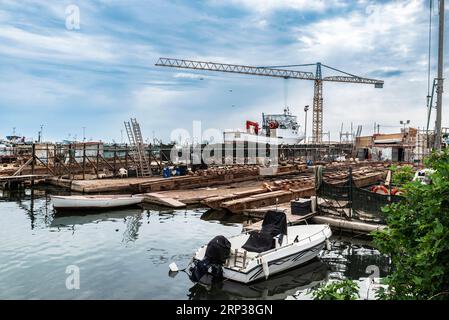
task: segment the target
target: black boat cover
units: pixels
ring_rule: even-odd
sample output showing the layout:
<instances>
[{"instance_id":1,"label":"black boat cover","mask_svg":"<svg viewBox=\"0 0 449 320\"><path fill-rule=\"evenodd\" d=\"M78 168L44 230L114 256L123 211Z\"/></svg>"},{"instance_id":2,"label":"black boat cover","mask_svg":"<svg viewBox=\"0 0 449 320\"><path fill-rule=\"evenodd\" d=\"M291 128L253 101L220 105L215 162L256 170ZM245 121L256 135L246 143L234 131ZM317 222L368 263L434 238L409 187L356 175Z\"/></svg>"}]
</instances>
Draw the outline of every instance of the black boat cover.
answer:
<instances>
[{"instance_id":1,"label":"black boat cover","mask_svg":"<svg viewBox=\"0 0 449 320\"><path fill-rule=\"evenodd\" d=\"M221 235L214 237L208 244L205 254L205 258L212 264L223 265L230 254L231 244L227 238Z\"/></svg>"},{"instance_id":2,"label":"black boat cover","mask_svg":"<svg viewBox=\"0 0 449 320\"><path fill-rule=\"evenodd\" d=\"M246 242L242 247L244 249L251 252L256 252L260 253L275 248L275 241L274 237L280 235L279 240L281 244L282 242L283 235L287 235L287 222L285 213L281 211L271 210L266 213L263 221L261 231L254 231L250 233L250 236Z\"/></svg>"},{"instance_id":3,"label":"black boat cover","mask_svg":"<svg viewBox=\"0 0 449 320\"><path fill-rule=\"evenodd\" d=\"M261 231L270 233L273 237L278 235L280 234L287 235L287 221L285 213L283 211L269 210L266 214L263 221Z\"/></svg>"},{"instance_id":4,"label":"black boat cover","mask_svg":"<svg viewBox=\"0 0 449 320\"><path fill-rule=\"evenodd\" d=\"M214 281L218 281L222 279L223 275L222 266L226 261L226 259L230 256L231 244L227 238L221 235L212 239L208 244L206 249L205 256L201 261L195 261L193 265L189 270L189 278L194 282L199 282L203 276L209 273Z\"/></svg>"}]
</instances>

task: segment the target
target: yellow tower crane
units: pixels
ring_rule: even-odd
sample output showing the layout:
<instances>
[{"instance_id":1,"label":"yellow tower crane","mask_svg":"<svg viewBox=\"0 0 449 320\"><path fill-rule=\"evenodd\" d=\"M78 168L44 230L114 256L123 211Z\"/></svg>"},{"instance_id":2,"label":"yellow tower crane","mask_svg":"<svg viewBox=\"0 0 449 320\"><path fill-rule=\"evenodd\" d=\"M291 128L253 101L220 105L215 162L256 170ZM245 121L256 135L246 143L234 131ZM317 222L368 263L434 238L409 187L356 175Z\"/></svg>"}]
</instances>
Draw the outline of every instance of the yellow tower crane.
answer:
<instances>
[{"instance_id":1,"label":"yellow tower crane","mask_svg":"<svg viewBox=\"0 0 449 320\"><path fill-rule=\"evenodd\" d=\"M309 64L261 67L220 63L199 61L179 59L167 58L160 57L155 66L168 67L186 69L210 71L233 73L289 79L314 80L313 116L312 131L312 139L313 143L321 143L322 139L323 121L323 81L369 84L371 84L378 88L383 88L384 81L380 80L360 77L320 63ZM316 73L287 69L294 67L303 67L305 66L316 66ZM339 75L322 77L322 67L341 73Z\"/></svg>"}]
</instances>

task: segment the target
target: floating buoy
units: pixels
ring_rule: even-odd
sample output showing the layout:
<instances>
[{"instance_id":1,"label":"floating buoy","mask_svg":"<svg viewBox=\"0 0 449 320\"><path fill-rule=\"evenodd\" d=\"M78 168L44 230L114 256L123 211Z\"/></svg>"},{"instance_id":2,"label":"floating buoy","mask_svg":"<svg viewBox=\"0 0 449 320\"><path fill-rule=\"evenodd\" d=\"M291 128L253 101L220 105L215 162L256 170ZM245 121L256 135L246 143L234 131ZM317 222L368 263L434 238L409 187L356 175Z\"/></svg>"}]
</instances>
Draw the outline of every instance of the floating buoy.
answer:
<instances>
[{"instance_id":1,"label":"floating buoy","mask_svg":"<svg viewBox=\"0 0 449 320\"><path fill-rule=\"evenodd\" d=\"M175 262L172 262L169 266L170 271L173 272L178 272L179 270L179 269L176 264Z\"/></svg>"}]
</instances>

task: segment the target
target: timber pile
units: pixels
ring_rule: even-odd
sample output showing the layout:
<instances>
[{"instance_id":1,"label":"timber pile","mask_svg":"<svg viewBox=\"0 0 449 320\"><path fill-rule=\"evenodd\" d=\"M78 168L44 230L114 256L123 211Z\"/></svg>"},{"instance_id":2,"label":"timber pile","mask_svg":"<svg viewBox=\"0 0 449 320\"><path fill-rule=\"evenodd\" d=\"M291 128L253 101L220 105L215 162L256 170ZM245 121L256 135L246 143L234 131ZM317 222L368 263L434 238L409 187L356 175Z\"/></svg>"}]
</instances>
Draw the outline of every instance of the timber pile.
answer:
<instances>
[{"instance_id":1,"label":"timber pile","mask_svg":"<svg viewBox=\"0 0 449 320\"><path fill-rule=\"evenodd\" d=\"M213 209L219 209L222 203L224 202L242 198L254 195L261 194L269 192L273 190L273 188L268 189L265 185L264 187L256 188L254 189L237 192L230 194L210 197L205 199L201 201L201 204Z\"/></svg>"},{"instance_id":2,"label":"timber pile","mask_svg":"<svg viewBox=\"0 0 449 320\"><path fill-rule=\"evenodd\" d=\"M299 198L307 198L315 194L315 190L314 186L307 186L300 189L282 190L274 191L251 196L239 199L222 202L219 207L229 211L233 213L241 213L248 209L257 208L261 207L274 205L278 203L284 203Z\"/></svg>"},{"instance_id":3,"label":"timber pile","mask_svg":"<svg viewBox=\"0 0 449 320\"><path fill-rule=\"evenodd\" d=\"M142 193L160 191L182 189L188 189L215 186L213 185L229 184L246 181L255 180L259 180L265 176L260 175L260 169L258 166L238 165L233 166L225 167L213 167L206 170L200 170L185 176L178 176L167 178L159 178L149 182L137 183L131 185L136 192ZM301 167L289 165L284 167L276 173L276 176L289 175L300 173Z\"/></svg>"},{"instance_id":4,"label":"timber pile","mask_svg":"<svg viewBox=\"0 0 449 320\"><path fill-rule=\"evenodd\" d=\"M299 177L301 178L287 179L277 180L271 183L265 183L269 186L266 188L276 188L284 190L300 189L301 188L314 186L314 178L312 177Z\"/></svg>"},{"instance_id":5,"label":"timber pile","mask_svg":"<svg viewBox=\"0 0 449 320\"><path fill-rule=\"evenodd\" d=\"M246 198L242 201L259 202L260 199L265 199L262 203L268 199L274 198L274 202L279 195L285 195L285 198L290 198L291 192L295 192L295 191L314 187L314 181L312 177L298 177L300 178L276 180L271 182L264 182L261 187L225 195L219 195L205 199L200 203L213 209L225 208L226 204L233 203L238 203L230 201ZM285 193L273 193L276 191L288 191ZM281 202L282 198L278 198L278 203Z\"/></svg>"},{"instance_id":6,"label":"timber pile","mask_svg":"<svg viewBox=\"0 0 449 320\"><path fill-rule=\"evenodd\" d=\"M361 187L367 186L375 183L386 178L387 170L385 167L372 166L366 167L358 168L352 171L353 180L356 186ZM349 175L347 170L342 171L328 172L323 173L323 179L328 183L334 185L341 185L347 182Z\"/></svg>"}]
</instances>

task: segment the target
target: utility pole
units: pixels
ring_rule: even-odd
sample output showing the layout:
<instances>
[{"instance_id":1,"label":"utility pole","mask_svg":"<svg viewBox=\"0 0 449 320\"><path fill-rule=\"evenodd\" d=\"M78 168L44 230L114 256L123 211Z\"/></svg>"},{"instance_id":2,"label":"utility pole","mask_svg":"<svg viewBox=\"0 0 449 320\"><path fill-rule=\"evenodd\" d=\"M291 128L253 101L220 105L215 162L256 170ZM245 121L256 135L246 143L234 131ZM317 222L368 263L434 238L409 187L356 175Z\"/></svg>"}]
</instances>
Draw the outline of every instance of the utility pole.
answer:
<instances>
[{"instance_id":1,"label":"utility pole","mask_svg":"<svg viewBox=\"0 0 449 320\"><path fill-rule=\"evenodd\" d=\"M82 127L83 131L83 143L84 143L86 139L85 136L85 131L86 127L84 126Z\"/></svg>"},{"instance_id":2,"label":"utility pole","mask_svg":"<svg viewBox=\"0 0 449 320\"><path fill-rule=\"evenodd\" d=\"M437 107L435 129L435 140L434 147L437 151L441 149L442 113L442 104L443 82L443 62L444 40L444 15L445 5L444 0L439 0L439 31L438 54L438 65L437 88Z\"/></svg>"},{"instance_id":3,"label":"utility pole","mask_svg":"<svg viewBox=\"0 0 449 320\"><path fill-rule=\"evenodd\" d=\"M400 123L402 126L403 124L403 129L405 133L406 125L410 124L410 120L404 120L406 121L401 120Z\"/></svg>"},{"instance_id":4,"label":"utility pole","mask_svg":"<svg viewBox=\"0 0 449 320\"><path fill-rule=\"evenodd\" d=\"M305 137L304 139L306 144L307 142L307 113L309 109L309 105L307 105L304 107L305 117L305 122L304 133Z\"/></svg>"},{"instance_id":5,"label":"utility pole","mask_svg":"<svg viewBox=\"0 0 449 320\"><path fill-rule=\"evenodd\" d=\"M43 125L40 125L40 130L38 136L38 141L40 144L43 140Z\"/></svg>"}]
</instances>

